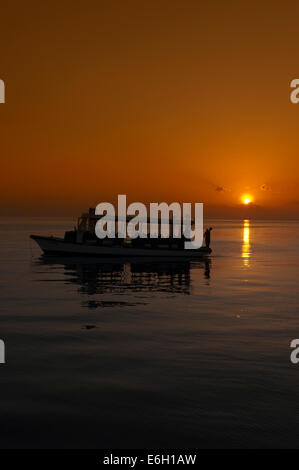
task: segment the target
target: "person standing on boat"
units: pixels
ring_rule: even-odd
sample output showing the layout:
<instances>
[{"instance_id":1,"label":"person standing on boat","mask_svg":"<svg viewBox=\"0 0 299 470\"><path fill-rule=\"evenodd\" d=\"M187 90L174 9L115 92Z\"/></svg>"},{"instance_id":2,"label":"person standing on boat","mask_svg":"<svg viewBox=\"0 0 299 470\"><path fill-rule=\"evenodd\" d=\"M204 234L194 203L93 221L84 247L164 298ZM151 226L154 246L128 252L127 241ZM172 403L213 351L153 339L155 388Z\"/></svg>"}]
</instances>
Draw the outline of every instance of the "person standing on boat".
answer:
<instances>
[{"instance_id":1,"label":"person standing on boat","mask_svg":"<svg viewBox=\"0 0 299 470\"><path fill-rule=\"evenodd\" d=\"M204 233L204 237L206 246L208 248L210 247L211 233L211 232L213 229L211 226L209 229L208 227Z\"/></svg>"}]
</instances>

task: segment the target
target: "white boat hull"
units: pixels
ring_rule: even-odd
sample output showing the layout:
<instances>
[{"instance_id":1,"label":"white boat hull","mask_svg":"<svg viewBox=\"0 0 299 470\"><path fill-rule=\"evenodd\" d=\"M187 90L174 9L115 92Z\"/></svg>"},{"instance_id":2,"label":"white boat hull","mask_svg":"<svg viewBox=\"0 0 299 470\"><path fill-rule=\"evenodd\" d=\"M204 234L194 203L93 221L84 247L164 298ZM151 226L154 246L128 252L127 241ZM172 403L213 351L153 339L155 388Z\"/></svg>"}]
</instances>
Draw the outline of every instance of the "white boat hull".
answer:
<instances>
[{"instance_id":1,"label":"white boat hull","mask_svg":"<svg viewBox=\"0 0 299 470\"><path fill-rule=\"evenodd\" d=\"M177 249L167 249L161 248L157 249L149 248L135 248L123 246L101 246L66 242L61 238L31 235L31 238L36 241L45 254L52 255L75 256L84 256L101 257L105 256L114 257L118 257L122 256L127 257L163 257L180 258L184 259L189 258L195 258L202 257L211 253L211 248L203 247L195 250Z\"/></svg>"}]
</instances>

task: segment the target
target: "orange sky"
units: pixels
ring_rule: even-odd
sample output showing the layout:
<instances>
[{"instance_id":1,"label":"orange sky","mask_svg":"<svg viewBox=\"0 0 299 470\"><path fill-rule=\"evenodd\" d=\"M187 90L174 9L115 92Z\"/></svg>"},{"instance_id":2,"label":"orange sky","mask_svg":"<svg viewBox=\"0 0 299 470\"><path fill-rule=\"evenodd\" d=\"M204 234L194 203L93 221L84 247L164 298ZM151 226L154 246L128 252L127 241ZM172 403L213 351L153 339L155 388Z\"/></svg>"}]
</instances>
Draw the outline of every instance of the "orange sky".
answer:
<instances>
[{"instance_id":1,"label":"orange sky","mask_svg":"<svg viewBox=\"0 0 299 470\"><path fill-rule=\"evenodd\" d=\"M48 2L30 1L1 5L0 56L0 77L6 83L6 104L0 104L1 214L63 214L76 215L104 200L113 202L117 194L127 194L130 202L171 201L204 202L207 215L244 216L249 209L253 215L297 217L299 205L298 187L299 173L299 106L290 102L290 80L299 77L299 43L298 38L299 8L295 1L252 1L246 5L238 1L214 2L162 0L138 1L61 1ZM253 194L255 207L239 208L242 193Z\"/></svg>"}]
</instances>

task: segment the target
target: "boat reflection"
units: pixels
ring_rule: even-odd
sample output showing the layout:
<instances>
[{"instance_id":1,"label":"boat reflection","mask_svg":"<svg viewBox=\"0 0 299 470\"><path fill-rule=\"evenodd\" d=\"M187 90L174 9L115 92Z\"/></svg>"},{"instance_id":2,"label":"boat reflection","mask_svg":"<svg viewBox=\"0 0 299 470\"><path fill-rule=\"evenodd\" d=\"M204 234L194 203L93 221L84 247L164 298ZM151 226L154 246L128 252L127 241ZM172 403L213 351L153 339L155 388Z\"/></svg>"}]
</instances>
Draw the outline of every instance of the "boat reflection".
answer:
<instances>
[{"instance_id":1,"label":"boat reflection","mask_svg":"<svg viewBox=\"0 0 299 470\"><path fill-rule=\"evenodd\" d=\"M250 221L246 219L243 222L243 236L242 251L242 255L243 263L245 267L250 267L251 248L250 243Z\"/></svg>"},{"instance_id":2,"label":"boat reflection","mask_svg":"<svg viewBox=\"0 0 299 470\"><path fill-rule=\"evenodd\" d=\"M147 262L137 260L133 262L116 260L98 259L93 261L88 258L58 258L41 256L38 261L38 265L53 265L62 266L66 284L76 284L78 287L78 292L84 295L105 294L109 293L116 294L144 292L162 292L190 294L192 282L191 277L192 270L202 271L204 281L209 282L211 267L211 259L206 259L202 260L178 262L169 261ZM92 309L92 302L90 306Z\"/></svg>"}]
</instances>

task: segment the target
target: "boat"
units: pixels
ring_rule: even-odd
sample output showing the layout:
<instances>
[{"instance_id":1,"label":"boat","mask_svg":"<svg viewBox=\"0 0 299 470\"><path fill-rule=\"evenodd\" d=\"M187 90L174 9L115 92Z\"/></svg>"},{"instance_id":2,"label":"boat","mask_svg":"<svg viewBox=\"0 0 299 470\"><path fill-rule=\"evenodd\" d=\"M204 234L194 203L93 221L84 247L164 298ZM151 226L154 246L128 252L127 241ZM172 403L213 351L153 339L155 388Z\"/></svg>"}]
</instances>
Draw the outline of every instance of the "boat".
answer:
<instances>
[{"instance_id":1,"label":"boat","mask_svg":"<svg viewBox=\"0 0 299 470\"><path fill-rule=\"evenodd\" d=\"M111 238L100 239L95 236L95 225L99 217L95 213L94 209L89 209L89 213L84 213L78 220L77 226L71 231L66 231L64 237L60 237L36 235L30 235L30 238L34 240L39 246L45 255L64 256L107 257L124 257L129 258L134 257L175 258L184 259L199 258L208 255L212 252L211 248L204 246L197 249L184 249L185 238L174 238L171 236L167 238L163 238L160 236L156 238L137 238L133 239Z\"/></svg>"}]
</instances>

